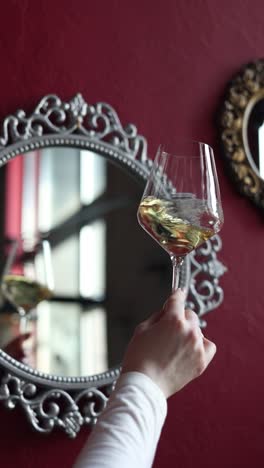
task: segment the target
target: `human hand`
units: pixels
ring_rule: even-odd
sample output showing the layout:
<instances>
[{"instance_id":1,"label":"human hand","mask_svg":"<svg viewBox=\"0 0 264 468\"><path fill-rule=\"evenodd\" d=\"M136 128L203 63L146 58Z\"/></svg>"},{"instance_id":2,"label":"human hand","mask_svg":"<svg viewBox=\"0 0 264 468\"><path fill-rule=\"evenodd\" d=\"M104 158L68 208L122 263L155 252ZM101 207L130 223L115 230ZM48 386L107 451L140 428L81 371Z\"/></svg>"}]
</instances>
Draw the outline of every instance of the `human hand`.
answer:
<instances>
[{"instance_id":1,"label":"human hand","mask_svg":"<svg viewBox=\"0 0 264 468\"><path fill-rule=\"evenodd\" d=\"M30 338L32 333L28 332L20 335L12 339L3 349L5 352L15 359L24 362L27 356L26 357L26 352L24 346L24 342Z\"/></svg>"},{"instance_id":2,"label":"human hand","mask_svg":"<svg viewBox=\"0 0 264 468\"><path fill-rule=\"evenodd\" d=\"M199 326L199 320L196 314L190 309L184 309L185 298L185 294L181 289L177 289L168 299L159 313L155 314L145 321L138 325L126 351L123 363L122 373L133 371L141 372L151 378L161 389L167 398L182 388L191 381L203 373L214 356L216 351L216 345L204 337Z\"/></svg>"}]
</instances>

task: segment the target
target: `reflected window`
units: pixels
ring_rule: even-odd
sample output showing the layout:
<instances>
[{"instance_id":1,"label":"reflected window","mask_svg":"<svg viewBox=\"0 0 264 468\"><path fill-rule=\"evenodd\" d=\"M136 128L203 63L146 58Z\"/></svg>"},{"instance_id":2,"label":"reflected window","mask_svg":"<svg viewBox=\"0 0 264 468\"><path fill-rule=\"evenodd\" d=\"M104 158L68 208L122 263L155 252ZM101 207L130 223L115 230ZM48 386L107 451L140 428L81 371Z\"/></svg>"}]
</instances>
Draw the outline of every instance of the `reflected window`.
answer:
<instances>
[{"instance_id":1,"label":"reflected window","mask_svg":"<svg viewBox=\"0 0 264 468\"><path fill-rule=\"evenodd\" d=\"M264 179L264 121L260 127L259 127L258 132L258 136L259 154L259 173L261 178Z\"/></svg>"},{"instance_id":2,"label":"reflected window","mask_svg":"<svg viewBox=\"0 0 264 468\"><path fill-rule=\"evenodd\" d=\"M36 366L40 371L67 376L76 375L87 375L107 370L107 346L106 313L103 305L105 293L106 269L106 253L105 249L106 235L105 222L102 215L98 220L95 208L93 212L93 220L89 220L89 209L106 191L106 160L88 151L65 148L46 148L40 152L28 153L23 160L22 230L29 235L38 231L45 233L51 248L52 271L50 275L54 283L54 300L38 305L36 324ZM85 220L88 214L87 225Z\"/></svg>"}]
</instances>

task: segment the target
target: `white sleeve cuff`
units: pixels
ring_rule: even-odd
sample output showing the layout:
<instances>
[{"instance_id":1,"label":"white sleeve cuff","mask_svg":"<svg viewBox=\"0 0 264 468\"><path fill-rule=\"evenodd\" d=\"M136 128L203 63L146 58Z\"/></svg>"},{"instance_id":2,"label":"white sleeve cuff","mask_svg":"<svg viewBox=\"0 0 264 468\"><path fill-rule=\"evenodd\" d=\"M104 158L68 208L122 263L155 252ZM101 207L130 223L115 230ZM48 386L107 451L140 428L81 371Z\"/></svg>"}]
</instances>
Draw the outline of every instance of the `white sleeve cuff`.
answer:
<instances>
[{"instance_id":1,"label":"white sleeve cuff","mask_svg":"<svg viewBox=\"0 0 264 468\"><path fill-rule=\"evenodd\" d=\"M141 389L147 396L152 398L159 407L161 419L165 420L167 413L167 402L166 398L164 394L158 385L149 377L147 375L140 372L132 371L134 372L126 372L122 374L117 381L115 389L120 389L128 385L132 385Z\"/></svg>"}]
</instances>

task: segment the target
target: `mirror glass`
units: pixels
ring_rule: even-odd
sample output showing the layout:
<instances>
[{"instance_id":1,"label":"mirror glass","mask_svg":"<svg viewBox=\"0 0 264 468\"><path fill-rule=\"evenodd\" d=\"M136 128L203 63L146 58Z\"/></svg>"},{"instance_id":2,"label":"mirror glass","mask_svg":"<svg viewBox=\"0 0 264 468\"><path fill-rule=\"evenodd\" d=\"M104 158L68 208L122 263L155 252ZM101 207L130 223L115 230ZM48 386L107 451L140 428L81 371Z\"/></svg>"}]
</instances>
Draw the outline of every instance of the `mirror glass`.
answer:
<instances>
[{"instance_id":1,"label":"mirror glass","mask_svg":"<svg viewBox=\"0 0 264 468\"><path fill-rule=\"evenodd\" d=\"M247 149L247 154L250 163L253 169L260 178L264 179L264 98L257 100L252 108L248 118L246 132L246 139L245 146Z\"/></svg>"},{"instance_id":2,"label":"mirror glass","mask_svg":"<svg viewBox=\"0 0 264 468\"><path fill-rule=\"evenodd\" d=\"M126 346L136 325L154 311L159 309L170 290L171 278L171 266L169 256L139 227L136 216L137 208L143 188L128 172L94 153L73 148L46 148L16 157L6 165L5 213L5 256L1 260L2 284L6 286L1 291L2 303L0 313L0 347L9 354L38 370L50 374L64 376L84 376L97 374L120 364ZM32 303L26 316L21 315L15 307L11 279L21 275L23 259L23 274L34 284L35 279L42 287L38 305ZM27 255L21 255L20 249L14 242L20 231L28 242L34 243L37 233L38 249L27 247ZM18 336L30 332L30 337L23 342ZM11 265L16 265L17 270L12 270ZM51 293L45 296L46 288ZM21 259L16 262L16 255Z\"/></svg>"}]
</instances>

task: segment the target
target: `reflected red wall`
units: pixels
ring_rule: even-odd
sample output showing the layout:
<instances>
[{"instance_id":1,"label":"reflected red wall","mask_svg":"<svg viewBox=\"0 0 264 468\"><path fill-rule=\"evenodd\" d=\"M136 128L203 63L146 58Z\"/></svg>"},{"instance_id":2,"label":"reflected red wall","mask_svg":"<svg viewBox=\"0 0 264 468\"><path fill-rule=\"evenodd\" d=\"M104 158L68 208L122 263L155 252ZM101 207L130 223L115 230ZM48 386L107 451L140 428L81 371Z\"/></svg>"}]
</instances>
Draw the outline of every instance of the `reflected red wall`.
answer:
<instances>
[{"instance_id":1,"label":"reflected red wall","mask_svg":"<svg viewBox=\"0 0 264 468\"><path fill-rule=\"evenodd\" d=\"M158 141L183 135L206 141L215 147L225 214L225 224L222 234L224 245L220 257L230 270L221 281L225 294L225 303L208 317L207 334L218 344L217 356L205 375L169 401L169 413L158 450L155 467L200 468L263 467L264 389L264 298L263 294L264 228L262 217L247 200L239 196L226 176L216 140L216 115L226 83L242 65L263 55L263 22L264 4L261 0L238 2L232 1L176 0L130 2L118 1L98 3L85 0L57 2L39 1L18 2L14 0L6 3L1 12L0 51L1 55L0 96L0 118L19 108L31 109L43 94L57 93L67 100L77 92L81 92L88 102L107 101L116 108L124 123L132 121L149 140L151 155ZM74 459L85 439L87 431L83 430L75 441L67 440L62 433L46 438L32 432L18 411L9 413L1 408L1 467L71 467Z\"/></svg>"},{"instance_id":2,"label":"reflected red wall","mask_svg":"<svg viewBox=\"0 0 264 468\"><path fill-rule=\"evenodd\" d=\"M6 185L5 204L4 208L5 218L5 233L6 237L11 238L15 238L20 235L21 231L21 204L23 170L23 159L18 157L10 161L6 168Z\"/></svg>"}]
</instances>

